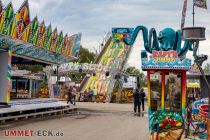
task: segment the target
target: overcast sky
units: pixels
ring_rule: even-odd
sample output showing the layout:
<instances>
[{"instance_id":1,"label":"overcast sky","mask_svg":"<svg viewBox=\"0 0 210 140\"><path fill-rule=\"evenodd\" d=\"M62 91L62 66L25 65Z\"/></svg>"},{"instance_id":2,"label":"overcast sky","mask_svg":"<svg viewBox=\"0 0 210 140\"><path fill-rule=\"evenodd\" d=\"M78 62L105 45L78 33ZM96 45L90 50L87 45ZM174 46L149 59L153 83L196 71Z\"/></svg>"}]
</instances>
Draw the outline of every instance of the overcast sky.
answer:
<instances>
[{"instance_id":1,"label":"overcast sky","mask_svg":"<svg viewBox=\"0 0 210 140\"><path fill-rule=\"evenodd\" d=\"M75 33L82 32L82 45L94 52L94 48L98 49L99 44L98 41L102 41L105 32L111 31L111 27L135 27L138 25L143 25L149 28L154 27L158 32L166 27L171 27L176 30L180 28L181 15L183 3L183 0L29 0L31 20L37 15L40 23L44 18L46 25L51 24L53 28L57 27L58 31L63 30L63 33L68 33L69 36ZM195 23L196 26L203 26L207 28L206 35L207 40L202 42L200 48L199 52L204 53L210 55L210 10L200 9L202 8L196 8ZM135 44L129 59L128 64L140 68L140 50L144 49L142 39L142 35L139 35L137 40ZM186 26L192 26L192 0L188 0L188 8L186 20ZM18 10L24 0L12 0L14 9ZM9 3L9 0L2 0L4 6ZM188 53L188 58L193 54ZM210 63L210 57L208 61Z\"/></svg>"}]
</instances>

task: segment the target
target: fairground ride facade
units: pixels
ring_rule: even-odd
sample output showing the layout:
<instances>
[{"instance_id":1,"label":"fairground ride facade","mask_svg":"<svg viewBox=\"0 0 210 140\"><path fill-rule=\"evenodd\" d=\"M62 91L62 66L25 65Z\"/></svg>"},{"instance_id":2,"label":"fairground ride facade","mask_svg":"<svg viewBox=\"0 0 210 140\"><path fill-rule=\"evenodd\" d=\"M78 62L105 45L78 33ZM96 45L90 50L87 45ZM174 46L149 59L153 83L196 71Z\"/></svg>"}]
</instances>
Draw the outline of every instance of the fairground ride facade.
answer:
<instances>
[{"instance_id":1,"label":"fairground ride facade","mask_svg":"<svg viewBox=\"0 0 210 140\"><path fill-rule=\"evenodd\" d=\"M6 104L10 103L10 94L11 72L13 62L22 64L23 60L29 60L26 62L33 64L41 64L45 66L53 64L61 64L69 62L77 58L79 52L81 37L81 33L76 34L69 37L66 33L64 36L63 31L58 32L56 27L53 31L51 25L45 27L45 23L43 20L40 25L37 16L31 20L30 15L28 0L25 0L24 2L17 12L13 11L13 6L11 2L4 8L0 0L0 55L1 63L0 71L1 75L0 82L0 102Z\"/></svg>"}]
</instances>

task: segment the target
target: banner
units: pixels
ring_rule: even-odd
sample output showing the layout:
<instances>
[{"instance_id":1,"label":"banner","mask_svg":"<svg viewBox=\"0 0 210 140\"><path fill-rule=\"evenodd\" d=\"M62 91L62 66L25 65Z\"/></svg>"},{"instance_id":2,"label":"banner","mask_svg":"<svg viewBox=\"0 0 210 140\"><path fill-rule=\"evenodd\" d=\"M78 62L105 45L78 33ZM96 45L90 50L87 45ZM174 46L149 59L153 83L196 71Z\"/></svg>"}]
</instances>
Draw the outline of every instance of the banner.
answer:
<instances>
[{"instance_id":1,"label":"banner","mask_svg":"<svg viewBox=\"0 0 210 140\"><path fill-rule=\"evenodd\" d=\"M36 45L38 38L38 31L39 33L38 27L39 25L37 17L35 17L31 23L30 27L31 25L31 32L29 38L29 43Z\"/></svg>"},{"instance_id":2,"label":"banner","mask_svg":"<svg viewBox=\"0 0 210 140\"><path fill-rule=\"evenodd\" d=\"M52 34L52 39L51 50L52 52L56 52L57 47L58 43L58 37L57 28L55 28Z\"/></svg>"},{"instance_id":3,"label":"banner","mask_svg":"<svg viewBox=\"0 0 210 140\"><path fill-rule=\"evenodd\" d=\"M1 0L0 1L0 14L3 10L3 6Z\"/></svg>"},{"instance_id":4,"label":"banner","mask_svg":"<svg viewBox=\"0 0 210 140\"><path fill-rule=\"evenodd\" d=\"M24 30L30 23L29 9L28 0L25 0L25 1L17 12L16 14L16 18L15 16L17 23L17 31L19 38L21 35L24 31Z\"/></svg>"},{"instance_id":5,"label":"banner","mask_svg":"<svg viewBox=\"0 0 210 140\"><path fill-rule=\"evenodd\" d=\"M27 27L23 32L20 36L19 34L20 38L19 36L20 39L25 41L28 42L29 41L29 37L31 32L31 26L27 26Z\"/></svg>"},{"instance_id":6,"label":"banner","mask_svg":"<svg viewBox=\"0 0 210 140\"><path fill-rule=\"evenodd\" d=\"M58 45L56 51L57 53L61 54L62 53L63 43L63 32L61 31L58 37Z\"/></svg>"},{"instance_id":7,"label":"banner","mask_svg":"<svg viewBox=\"0 0 210 140\"><path fill-rule=\"evenodd\" d=\"M187 0L184 0L184 3L182 13L181 25L181 29L184 27L186 14L187 8Z\"/></svg>"},{"instance_id":8,"label":"banner","mask_svg":"<svg viewBox=\"0 0 210 140\"><path fill-rule=\"evenodd\" d=\"M194 0L194 5L201 8L207 9L207 0Z\"/></svg>"},{"instance_id":9,"label":"banner","mask_svg":"<svg viewBox=\"0 0 210 140\"><path fill-rule=\"evenodd\" d=\"M63 42L62 54L66 56L67 56L67 48L68 40L68 36L67 33L64 37Z\"/></svg>"},{"instance_id":10,"label":"banner","mask_svg":"<svg viewBox=\"0 0 210 140\"><path fill-rule=\"evenodd\" d=\"M16 25L17 23L15 18L13 18L13 20L11 22L7 31L7 35L10 36L17 38L18 38L18 35Z\"/></svg>"},{"instance_id":11,"label":"banner","mask_svg":"<svg viewBox=\"0 0 210 140\"><path fill-rule=\"evenodd\" d=\"M52 49L51 48L52 38L52 30L51 25L49 25L44 34L45 38L44 40L45 40L44 44L44 48L48 50Z\"/></svg>"},{"instance_id":12,"label":"banner","mask_svg":"<svg viewBox=\"0 0 210 140\"><path fill-rule=\"evenodd\" d=\"M44 43L46 38L45 37L45 25L44 20L39 27L39 31L37 45L39 47L44 48Z\"/></svg>"},{"instance_id":13,"label":"banner","mask_svg":"<svg viewBox=\"0 0 210 140\"><path fill-rule=\"evenodd\" d=\"M8 5L2 13L2 15L0 23L0 33L4 34L8 34L6 32L9 27L10 23L12 20L14 12L12 6L12 5L10 2Z\"/></svg>"}]
</instances>

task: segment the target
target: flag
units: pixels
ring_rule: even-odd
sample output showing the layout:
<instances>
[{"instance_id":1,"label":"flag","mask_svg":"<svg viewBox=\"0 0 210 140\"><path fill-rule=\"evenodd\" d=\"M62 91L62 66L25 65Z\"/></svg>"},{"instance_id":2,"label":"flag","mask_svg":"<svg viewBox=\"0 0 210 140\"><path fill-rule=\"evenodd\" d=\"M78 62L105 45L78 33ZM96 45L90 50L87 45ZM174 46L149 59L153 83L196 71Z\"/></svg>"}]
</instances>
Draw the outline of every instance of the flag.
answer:
<instances>
[{"instance_id":1,"label":"flag","mask_svg":"<svg viewBox=\"0 0 210 140\"><path fill-rule=\"evenodd\" d=\"M187 8L187 0L184 0L184 3L182 13L181 25L181 29L184 27L186 14Z\"/></svg>"},{"instance_id":2,"label":"flag","mask_svg":"<svg viewBox=\"0 0 210 140\"><path fill-rule=\"evenodd\" d=\"M207 0L194 0L194 5L201 8L207 9Z\"/></svg>"}]
</instances>

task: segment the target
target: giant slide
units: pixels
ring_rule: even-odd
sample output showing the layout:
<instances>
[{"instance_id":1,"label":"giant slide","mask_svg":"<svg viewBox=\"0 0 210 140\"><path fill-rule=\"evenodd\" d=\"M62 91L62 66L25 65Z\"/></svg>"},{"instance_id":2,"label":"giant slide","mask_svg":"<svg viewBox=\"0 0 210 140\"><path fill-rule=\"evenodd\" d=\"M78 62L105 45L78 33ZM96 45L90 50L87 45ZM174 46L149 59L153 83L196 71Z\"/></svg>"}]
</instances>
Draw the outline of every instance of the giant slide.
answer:
<instances>
[{"instance_id":1,"label":"giant slide","mask_svg":"<svg viewBox=\"0 0 210 140\"><path fill-rule=\"evenodd\" d=\"M112 35L108 40L105 45L104 49L100 52L99 56L95 62L100 65L105 66L111 69L115 69L122 70L126 62L130 52L132 46L128 46L123 42L124 38L130 38L130 37L132 33L132 28L113 28L112 31ZM115 76L110 72L109 76L105 74L108 72L102 71L96 71L95 74L90 77L89 78L85 83L83 87L83 91L85 88L86 90L96 88L98 93L98 101L103 102L108 101L109 103L111 95L115 82Z\"/></svg>"}]
</instances>

